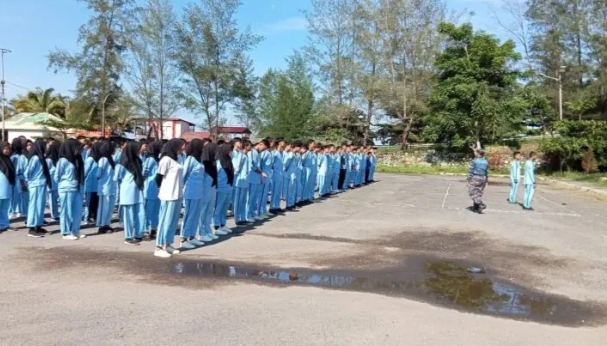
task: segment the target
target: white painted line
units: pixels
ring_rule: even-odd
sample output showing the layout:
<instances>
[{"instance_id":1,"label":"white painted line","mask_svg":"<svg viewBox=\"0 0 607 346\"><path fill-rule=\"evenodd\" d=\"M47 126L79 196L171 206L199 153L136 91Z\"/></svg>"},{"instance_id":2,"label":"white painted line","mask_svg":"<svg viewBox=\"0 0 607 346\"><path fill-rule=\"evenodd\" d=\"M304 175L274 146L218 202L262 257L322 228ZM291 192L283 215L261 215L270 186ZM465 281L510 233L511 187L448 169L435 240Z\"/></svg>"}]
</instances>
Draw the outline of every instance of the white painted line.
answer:
<instances>
[{"instance_id":1,"label":"white painted line","mask_svg":"<svg viewBox=\"0 0 607 346\"><path fill-rule=\"evenodd\" d=\"M445 209L445 204L449 194L452 183L450 182L444 197L442 204L442 209Z\"/></svg>"}]
</instances>

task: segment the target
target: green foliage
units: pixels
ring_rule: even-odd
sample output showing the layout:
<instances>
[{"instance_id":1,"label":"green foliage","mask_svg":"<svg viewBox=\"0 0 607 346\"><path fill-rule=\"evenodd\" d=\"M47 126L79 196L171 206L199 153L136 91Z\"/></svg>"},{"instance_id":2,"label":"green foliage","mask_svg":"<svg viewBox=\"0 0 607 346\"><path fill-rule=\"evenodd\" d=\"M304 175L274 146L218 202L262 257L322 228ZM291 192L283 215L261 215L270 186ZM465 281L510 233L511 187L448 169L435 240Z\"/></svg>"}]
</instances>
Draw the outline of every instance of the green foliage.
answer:
<instances>
[{"instance_id":1,"label":"green foliage","mask_svg":"<svg viewBox=\"0 0 607 346\"><path fill-rule=\"evenodd\" d=\"M483 32L474 32L471 24L465 24L458 27L451 23L442 23L438 29L447 38L446 47L434 64L437 69L436 82L430 98L434 111L425 118L425 135L435 141L447 142L456 147L464 147L471 143L493 142L514 130L520 130L523 118L527 113L528 105L517 83L519 72L509 67L521 58L516 52L514 43L510 41L500 44L497 38Z\"/></svg>"},{"instance_id":2,"label":"green foliage","mask_svg":"<svg viewBox=\"0 0 607 346\"><path fill-rule=\"evenodd\" d=\"M25 96L20 96L10 101L14 109L17 113L26 112L38 113L43 112L55 115L61 117L65 117L66 105L64 98L59 94L54 93L54 89L52 88L45 89L37 88L36 90L28 92Z\"/></svg>"}]
</instances>

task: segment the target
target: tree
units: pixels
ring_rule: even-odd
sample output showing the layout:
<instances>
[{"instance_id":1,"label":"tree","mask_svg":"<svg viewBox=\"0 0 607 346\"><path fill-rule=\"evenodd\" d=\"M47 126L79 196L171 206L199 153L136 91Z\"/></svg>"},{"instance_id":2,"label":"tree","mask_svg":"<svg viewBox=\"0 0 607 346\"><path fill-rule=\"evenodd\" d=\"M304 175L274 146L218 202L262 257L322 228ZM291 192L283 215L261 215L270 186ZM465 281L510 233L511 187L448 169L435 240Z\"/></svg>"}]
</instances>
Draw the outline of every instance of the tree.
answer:
<instances>
[{"instance_id":1,"label":"tree","mask_svg":"<svg viewBox=\"0 0 607 346\"><path fill-rule=\"evenodd\" d=\"M95 105L95 109L90 113L92 117L88 120L98 124L103 108L111 105L119 98L122 92L120 84L120 78L124 71L123 57L128 45L128 22L132 17L134 0L78 0L84 3L92 14L87 23L81 26L79 31L78 42L81 46L81 52L73 54L64 50L57 49L49 54L49 67L56 72L61 70L75 73L77 78L76 93L76 98L85 98Z\"/></svg>"},{"instance_id":2,"label":"tree","mask_svg":"<svg viewBox=\"0 0 607 346\"><path fill-rule=\"evenodd\" d=\"M222 115L227 105L235 100L233 85L238 69L237 63L239 56L258 44L263 37L253 34L248 27L242 33L239 29L235 17L236 12L241 4L241 0L201 0L200 4L190 4L185 8L182 21L176 25L177 44L176 59L184 76L183 80L186 100L185 106L196 113L202 113L205 117L205 124L208 129L213 130L213 136L217 135L216 130L221 121Z\"/></svg>"},{"instance_id":3,"label":"tree","mask_svg":"<svg viewBox=\"0 0 607 346\"><path fill-rule=\"evenodd\" d=\"M175 54L174 28L176 24L176 19L171 3L167 0L148 0L145 6L137 9L135 19L130 28L131 33L129 44L130 51L128 55L128 79L132 88L132 99L134 107L150 119L157 119L161 125L164 119L172 116L181 107L180 92L178 81L178 71L173 59ZM163 139L161 130L158 138Z\"/></svg>"},{"instance_id":4,"label":"tree","mask_svg":"<svg viewBox=\"0 0 607 346\"><path fill-rule=\"evenodd\" d=\"M38 88L34 91L30 91L24 96L16 98L10 101L16 112L20 113L23 112L43 112L62 117L65 117L65 110L66 106L63 97L60 95L55 93L53 88L44 89Z\"/></svg>"},{"instance_id":5,"label":"tree","mask_svg":"<svg viewBox=\"0 0 607 346\"><path fill-rule=\"evenodd\" d=\"M449 143L453 146L462 148L472 143L480 147L482 142L495 141L508 132L521 127L522 121L528 111L528 104L523 98L517 82L519 72L509 68L520 59L520 55L516 52L514 43L509 40L502 44L494 36L481 32L474 33L471 23L458 26L451 23L442 23L439 27L439 32L446 37L445 49L436 61L437 72L435 85L431 95L432 113L426 117L426 131L429 136L437 141Z\"/></svg>"},{"instance_id":6,"label":"tree","mask_svg":"<svg viewBox=\"0 0 607 346\"><path fill-rule=\"evenodd\" d=\"M235 117L255 134L261 127L260 119L256 101L258 89L259 78L254 75L253 61L241 53L237 58L237 67L232 89L234 100L234 104L236 112Z\"/></svg>"}]
</instances>

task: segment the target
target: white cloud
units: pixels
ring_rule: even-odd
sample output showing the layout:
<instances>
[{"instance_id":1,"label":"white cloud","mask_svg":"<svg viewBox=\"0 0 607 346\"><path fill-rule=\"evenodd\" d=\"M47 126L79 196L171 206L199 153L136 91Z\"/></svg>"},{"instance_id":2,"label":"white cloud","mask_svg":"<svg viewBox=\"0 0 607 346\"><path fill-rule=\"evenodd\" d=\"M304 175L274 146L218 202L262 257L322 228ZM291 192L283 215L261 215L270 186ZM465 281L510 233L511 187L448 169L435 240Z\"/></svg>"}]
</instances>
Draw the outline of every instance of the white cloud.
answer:
<instances>
[{"instance_id":1,"label":"white cloud","mask_svg":"<svg viewBox=\"0 0 607 346\"><path fill-rule=\"evenodd\" d=\"M270 24L266 27L268 31L276 32L295 31L303 31L307 29L307 22L305 18L297 17L292 17Z\"/></svg>"}]
</instances>

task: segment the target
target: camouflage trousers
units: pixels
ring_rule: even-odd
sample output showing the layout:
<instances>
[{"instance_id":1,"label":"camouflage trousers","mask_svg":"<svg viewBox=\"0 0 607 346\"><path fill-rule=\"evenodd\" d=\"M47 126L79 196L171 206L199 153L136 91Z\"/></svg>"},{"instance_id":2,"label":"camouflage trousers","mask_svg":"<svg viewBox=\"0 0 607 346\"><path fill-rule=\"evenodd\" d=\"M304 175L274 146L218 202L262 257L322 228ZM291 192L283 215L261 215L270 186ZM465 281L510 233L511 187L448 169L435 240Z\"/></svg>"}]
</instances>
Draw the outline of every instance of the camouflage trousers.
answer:
<instances>
[{"instance_id":1,"label":"camouflage trousers","mask_svg":"<svg viewBox=\"0 0 607 346\"><path fill-rule=\"evenodd\" d=\"M468 188L469 195L475 204L482 204L482 199L485 186L487 181L487 177L483 176L478 176L474 175L469 181Z\"/></svg>"}]
</instances>

